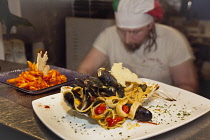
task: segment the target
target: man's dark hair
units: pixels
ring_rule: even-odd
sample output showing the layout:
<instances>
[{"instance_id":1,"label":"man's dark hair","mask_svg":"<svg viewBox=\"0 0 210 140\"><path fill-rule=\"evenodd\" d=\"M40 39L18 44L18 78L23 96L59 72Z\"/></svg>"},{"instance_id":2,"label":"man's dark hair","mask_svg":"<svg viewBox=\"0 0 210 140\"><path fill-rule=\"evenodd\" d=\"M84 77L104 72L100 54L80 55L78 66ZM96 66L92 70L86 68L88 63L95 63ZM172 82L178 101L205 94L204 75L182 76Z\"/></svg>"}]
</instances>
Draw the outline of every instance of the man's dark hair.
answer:
<instances>
[{"instance_id":1,"label":"man's dark hair","mask_svg":"<svg viewBox=\"0 0 210 140\"><path fill-rule=\"evenodd\" d=\"M147 52L145 51L151 52L152 48L154 52L157 48L157 45L156 40L157 36L155 26L151 29L151 32L149 34L148 41L147 39L145 50L143 51ZM154 48L153 46L154 44Z\"/></svg>"}]
</instances>

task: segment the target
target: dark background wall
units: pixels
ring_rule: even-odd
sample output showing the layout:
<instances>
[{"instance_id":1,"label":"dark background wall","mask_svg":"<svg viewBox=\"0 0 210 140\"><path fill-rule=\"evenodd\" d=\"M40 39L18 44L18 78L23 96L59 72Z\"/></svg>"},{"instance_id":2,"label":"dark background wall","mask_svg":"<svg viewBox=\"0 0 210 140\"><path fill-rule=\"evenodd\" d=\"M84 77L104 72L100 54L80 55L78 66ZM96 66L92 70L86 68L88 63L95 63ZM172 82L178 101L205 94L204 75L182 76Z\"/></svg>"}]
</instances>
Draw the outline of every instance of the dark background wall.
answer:
<instances>
[{"instance_id":1,"label":"dark background wall","mask_svg":"<svg viewBox=\"0 0 210 140\"><path fill-rule=\"evenodd\" d=\"M31 28L19 27L18 30L17 34L23 39L26 44L26 49L28 54L32 53L32 43L41 41L44 43L46 51L48 51L49 57L48 63L54 65L58 66L65 67L65 17L68 16L72 16L72 1L70 0L20 0L21 2L21 9L22 17L26 18L33 24L35 29ZM27 55L30 60L32 55Z\"/></svg>"},{"instance_id":2,"label":"dark background wall","mask_svg":"<svg viewBox=\"0 0 210 140\"><path fill-rule=\"evenodd\" d=\"M35 29L31 28L19 27L17 35L26 42L27 57L30 61L32 55L30 54L32 51L31 47L34 42L38 42L40 41L44 43L46 51L48 51L49 57L48 64L54 65L62 67L66 67L65 45L65 17L70 17L68 16L77 17L102 18L113 18L113 14L111 5L111 1L107 0L107 1L80 0L25 0L20 0L21 4L21 9L22 17L26 18L34 25Z\"/></svg>"},{"instance_id":3,"label":"dark background wall","mask_svg":"<svg viewBox=\"0 0 210 140\"><path fill-rule=\"evenodd\" d=\"M192 18L198 19L201 20L210 20L210 0L192 0L192 9L191 14Z\"/></svg>"}]
</instances>

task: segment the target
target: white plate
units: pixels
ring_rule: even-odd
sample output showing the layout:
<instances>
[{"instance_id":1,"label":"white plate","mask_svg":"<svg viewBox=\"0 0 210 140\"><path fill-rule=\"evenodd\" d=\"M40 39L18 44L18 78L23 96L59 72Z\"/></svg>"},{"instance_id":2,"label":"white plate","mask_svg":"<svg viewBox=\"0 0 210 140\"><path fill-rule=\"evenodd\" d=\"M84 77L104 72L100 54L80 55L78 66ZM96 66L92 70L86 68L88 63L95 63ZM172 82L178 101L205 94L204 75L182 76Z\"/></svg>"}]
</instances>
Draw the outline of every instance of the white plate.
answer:
<instances>
[{"instance_id":1,"label":"white plate","mask_svg":"<svg viewBox=\"0 0 210 140\"><path fill-rule=\"evenodd\" d=\"M169 93L177 101L168 101L158 98L152 98L145 103L145 107L149 109L153 113L153 117L152 121L159 124L157 125L145 123L138 123L137 121L131 121L127 120L123 125L123 127L109 130L106 130L102 128L93 120L84 116L80 115L72 110L64 103L62 94L60 93L52 95L35 100L32 102L33 108L35 112L40 119L46 126L63 139L80 140L91 140L98 139L102 140L131 139L143 139L151 137L163 133L181 126L207 113L210 109L210 100L198 95L181 89L158 82L151 80L145 79L141 80L156 83L160 85L160 90L162 90ZM136 126L134 125L138 124L141 126ZM130 127L132 126L136 127Z\"/></svg>"}]
</instances>

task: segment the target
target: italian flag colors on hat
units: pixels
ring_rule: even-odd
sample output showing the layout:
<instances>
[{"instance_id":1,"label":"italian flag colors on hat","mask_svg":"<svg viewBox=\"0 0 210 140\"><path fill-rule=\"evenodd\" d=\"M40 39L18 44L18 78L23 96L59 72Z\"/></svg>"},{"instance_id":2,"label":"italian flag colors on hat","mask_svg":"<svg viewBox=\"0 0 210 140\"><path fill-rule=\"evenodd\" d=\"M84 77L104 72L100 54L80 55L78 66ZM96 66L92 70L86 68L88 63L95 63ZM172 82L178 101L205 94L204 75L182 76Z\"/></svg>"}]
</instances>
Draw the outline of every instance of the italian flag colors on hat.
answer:
<instances>
[{"instance_id":1,"label":"italian flag colors on hat","mask_svg":"<svg viewBox=\"0 0 210 140\"><path fill-rule=\"evenodd\" d=\"M113 3L113 8L115 12L115 17L117 26L121 28L138 28L143 27L147 25L156 19L162 19L163 15L162 7L161 6L158 1L159 0L114 0Z\"/></svg>"}]
</instances>

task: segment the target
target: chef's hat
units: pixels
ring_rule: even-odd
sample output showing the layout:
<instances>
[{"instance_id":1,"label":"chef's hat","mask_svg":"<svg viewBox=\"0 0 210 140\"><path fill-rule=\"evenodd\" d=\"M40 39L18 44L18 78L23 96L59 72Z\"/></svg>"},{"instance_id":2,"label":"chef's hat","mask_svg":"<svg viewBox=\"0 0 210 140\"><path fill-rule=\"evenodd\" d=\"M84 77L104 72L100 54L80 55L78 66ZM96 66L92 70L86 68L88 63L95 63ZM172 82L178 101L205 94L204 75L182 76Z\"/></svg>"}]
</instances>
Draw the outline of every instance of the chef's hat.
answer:
<instances>
[{"instance_id":1,"label":"chef's hat","mask_svg":"<svg viewBox=\"0 0 210 140\"><path fill-rule=\"evenodd\" d=\"M159 0L114 0L113 4L113 8L115 12L115 18L117 26L123 28L139 28L147 25L156 19L161 19L163 15L162 8L158 1Z\"/></svg>"}]
</instances>

